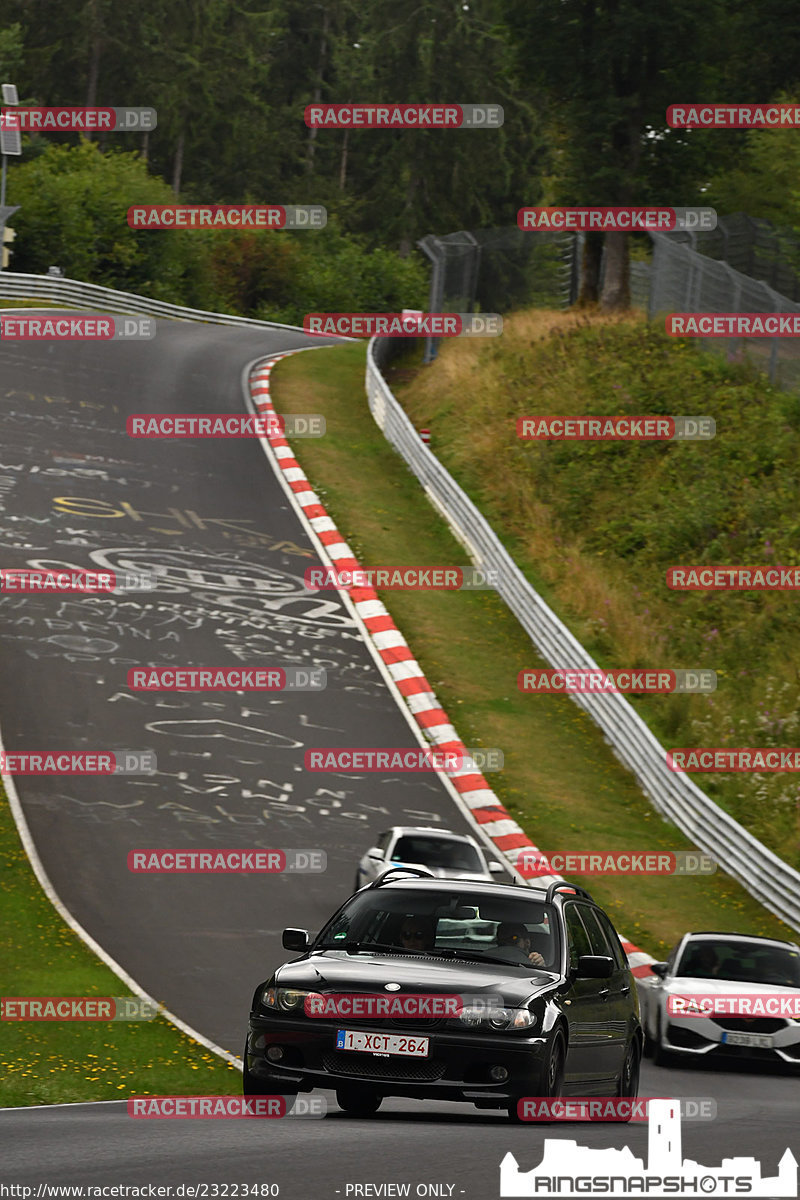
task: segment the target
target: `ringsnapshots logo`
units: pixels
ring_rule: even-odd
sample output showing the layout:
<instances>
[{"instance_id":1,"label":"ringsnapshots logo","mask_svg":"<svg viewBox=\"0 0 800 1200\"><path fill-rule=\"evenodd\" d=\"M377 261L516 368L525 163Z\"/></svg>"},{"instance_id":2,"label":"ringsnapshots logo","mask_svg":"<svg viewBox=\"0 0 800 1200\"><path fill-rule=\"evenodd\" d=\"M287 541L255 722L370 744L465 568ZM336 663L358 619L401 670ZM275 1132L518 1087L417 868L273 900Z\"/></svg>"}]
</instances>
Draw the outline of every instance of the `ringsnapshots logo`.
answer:
<instances>
[{"instance_id":1,"label":"ringsnapshots logo","mask_svg":"<svg viewBox=\"0 0 800 1200\"><path fill-rule=\"evenodd\" d=\"M498 129L504 124L504 109L498 104L464 103L342 103L338 104L310 104L305 107L304 119L308 128L321 129Z\"/></svg>"},{"instance_id":2,"label":"ringsnapshots logo","mask_svg":"<svg viewBox=\"0 0 800 1200\"><path fill-rule=\"evenodd\" d=\"M687 669L649 670L645 669L551 668L520 671L517 680L518 691L544 694L620 693L636 694L710 693L717 689L717 675L713 670Z\"/></svg>"},{"instance_id":3,"label":"ringsnapshots logo","mask_svg":"<svg viewBox=\"0 0 800 1200\"><path fill-rule=\"evenodd\" d=\"M155 752L148 750L87 751L38 751L0 751L0 772L16 775L72 776L123 775L152 775L158 770Z\"/></svg>"},{"instance_id":4,"label":"ringsnapshots logo","mask_svg":"<svg viewBox=\"0 0 800 1200\"><path fill-rule=\"evenodd\" d=\"M363 338L382 337L422 338L471 337L497 337L503 333L503 318L497 313L474 313L420 312L407 310L397 313L309 313L303 317L303 328L306 333L318 336Z\"/></svg>"},{"instance_id":5,"label":"ringsnapshots logo","mask_svg":"<svg viewBox=\"0 0 800 1200\"><path fill-rule=\"evenodd\" d=\"M726 566L681 565L668 568L666 575L667 587L673 590L686 591L704 590L713 591L792 591L800 589L800 566L785 567L776 565L744 566Z\"/></svg>"},{"instance_id":6,"label":"ringsnapshots logo","mask_svg":"<svg viewBox=\"0 0 800 1200\"><path fill-rule=\"evenodd\" d=\"M0 568L0 593L35 594L126 594L130 592L155 591L157 586L157 578L153 572L118 572L77 569L63 570L56 569Z\"/></svg>"},{"instance_id":7,"label":"ringsnapshots logo","mask_svg":"<svg viewBox=\"0 0 800 1200\"><path fill-rule=\"evenodd\" d=\"M245 668L239 667L218 669L154 667L150 668L131 668L127 675L127 687L133 691L185 691L189 692L206 691L268 691L323 691L327 686L327 674L324 668Z\"/></svg>"},{"instance_id":8,"label":"ringsnapshots logo","mask_svg":"<svg viewBox=\"0 0 800 1200\"><path fill-rule=\"evenodd\" d=\"M304 766L307 771L402 772L443 771L479 773L502 770L504 763L503 751L497 748L456 749L452 748L377 748L328 747L307 750L304 755Z\"/></svg>"},{"instance_id":9,"label":"ringsnapshots logo","mask_svg":"<svg viewBox=\"0 0 800 1200\"><path fill-rule=\"evenodd\" d=\"M674 748L666 753L666 763L669 769L675 772L733 773L757 772L774 773L800 771L800 748Z\"/></svg>"},{"instance_id":10,"label":"ringsnapshots logo","mask_svg":"<svg viewBox=\"0 0 800 1200\"><path fill-rule=\"evenodd\" d=\"M563 230L616 232L679 231L684 230L699 231L714 230L717 225L717 213L713 208L703 207L643 206L582 206L574 207L545 206L541 207L523 207L518 210L517 224L520 229L528 231L542 231Z\"/></svg>"},{"instance_id":11,"label":"ringsnapshots logo","mask_svg":"<svg viewBox=\"0 0 800 1200\"><path fill-rule=\"evenodd\" d=\"M222 849L206 850L163 848L137 848L129 852L127 858L128 870L133 873L156 874L220 874L243 873L261 874L282 873L321 873L327 870L327 853L321 849Z\"/></svg>"},{"instance_id":12,"label":"ringsnapshots logo","mask_svg":"<svg viewBox=\"0 0 800 1200\"><path fill-rule=\"evenodd\" d=\"M508 1151L500 1164L500 1197L572 1197L580 1195L671 1197L745 1194L754 1198L797 1197L797 1161L788 1148L780 1158L777 1175L763 1176L760 1162L753 1157L727 1157L717 1167L708 1167L693 1159L682 1157L682 1105L688 1101L674 1098L649 1098L647 1159L634 1156L629 1147L600 1149L578 1145L575 1140L544 1138L539 1165L522 1171L514 1155Z\"/></svg>"},{"instance_id":13,"label":"ringsnapshots logo","mask_svg":"<svg viewBox=\"0 0 800 1200\"><path fill-rule=\"evenodd\" d=\"M517 437L523 440L628 441L700 441L713 439L716 435L716 421L708 416L596 416L574 417L559 415L551 416L519 417L516 425Z\"/></svg>"},{"instance_id":14,"label":"ringsnapshots logo","mask_svg":"<svg viewBox=\"0 0 800 1200\"><path fill-rule=\"evenodd\" d=\"M37 107L5 108L0 115L0 129L17 130L28 133L57 132L149 132L157 127L157 114L155 109L150 107L99 107L93 106Z\"/></svg>"},{"instance_id":15,"label":"ringsnapshots logo","mask_svg":"<svg viewBox=\"0 0 800 1200\"><path fill-rule=\"evenodd\" d=\"M692 851L659 852L649 851L567 851L545 852L534 847L520 852L516 865L521 875L531 878L561 874L587 876L617 875L632 876L665 876L710 875L716 873L718 864L708 855Z\"/></svg>"},{"instance_id":16,"label":"ringsnapshots logo","mask_svg":"<svg viewBox=\"0 0 800 1200\"><path fill-rule=\"evenodd\" d=\"M133 438L262 438L277 439L303 437L310 438L323 437L326 432L326 418L319 414L293 414L281 415L271 412L256 414L231 414L223 413L201 414L133 414L126 419L126 433Z\"/></svg>"},{"instance_id":17,"label":"ringsnapshots logo","mask_svg":"<svg viewBox=\"0 0 800 1200\"><path fill-rule=\"evenodd\" d=\"M152 317L122 317L109 314L86 316L71 316L12 314L0 314L0 338L6 340L31 341L37 340L52 341L91 341L150 340L156 336L156 319Z\"/></svg>"},{"instance_id":18,"label":"ringsnapshots logo","mask_svg":"<svg viewBox=\"0 0 800 1200\"><path fill-rule=\"evenodd\" d=\"M793 338L800 337L800 313L736 313L685 312L668 314L665 320L665 330L668 335L676 337L732 338L767 338L782 337Z\"/></svg>"},{"instance_id":19,"label":"ringsnapshots logo","mask_svg":"<svg viewBox=\"0 0 800 1200\"><path fill-rule=\"evenodd\" d=\"M800 128L800 106L795 104L753 103L722 103L684 102L671 105L666 110L667 123L671 128L688 129L743 129L766 128Z\"/></svg>"},{"instance_id":20,"label":"ringsnapshots logo","mask_svg":"<svg viewBox=\"0 0 800 1200\"><path fill-rule=\"evenodd\" d=\"M328 590L426 590L437 591L460 590L495 590L499 584L499 572L494 569L484 569L469 565L464 567L430 566L392 566L347 568L321 567L307 568L304 573L304 585L307 590L313 592Z\"/></svg>"},{"instance_id":21,"label":"ringsnapshots logo","mask_svg":"<svg viewBox=\"0 0 800 1200\"><path fill-rule=\"evenodd\" d=\"M327 209L321 205L187 205L174 204L166 205L132 206L127 211L127 223L131 228L139 230L166 229L211 229L288 230L321 229L327 225Z\"/></svg>"},{"instance_id":22,"label":"ringsnapshots logo","mask_svg":"<svg viewBox=\"0 0 800 1200\"><path fill-rule=\"evenodd\" d=\"M245 1096L214 1095L210 1096L158 1096L130 1097L127 1102L127 1116L139 1119L279 1119L285 1118L308 1119L321 1119L327 1115L327 1102L323 1096L293 1096L275 1095Z\"/></svg>"},{"instance_id":23,"label":"ringsnapshots logo","mask_svg":"<svg viewBox=\"0 0 800 1200\"><path fill-rule=\"evenodd\" d=\"M13 997L5 996L0 1001L0 1021L71 1021L75 1022L98 1021L151 1021L159 1014L160 1006L154 1002L140 997L89 997L67 996Z\"/></svg>"}]
</instances>

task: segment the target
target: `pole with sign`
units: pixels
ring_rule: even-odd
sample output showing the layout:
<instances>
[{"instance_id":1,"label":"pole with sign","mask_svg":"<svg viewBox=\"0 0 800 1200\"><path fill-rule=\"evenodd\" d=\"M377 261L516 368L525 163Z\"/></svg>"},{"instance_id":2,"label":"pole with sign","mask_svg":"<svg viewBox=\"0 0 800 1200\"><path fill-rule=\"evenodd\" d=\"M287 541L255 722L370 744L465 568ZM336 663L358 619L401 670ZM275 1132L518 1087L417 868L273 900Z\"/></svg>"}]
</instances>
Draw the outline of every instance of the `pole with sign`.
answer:
<instances>
[{"instance_id":1,"label":"pole with sign","mask_svg":"<svg viewBox=\"0 0 800 1200\"><path fill-rule=\"evenodd\" d=\"M7 127L4 118L4 114L0 112L0 155L2 155L2 174L0 180L0 270L3 270L5 254L5 225L7 217L18 210L19 206L7 207L5 203L6 191L7 159L8 155L22 155L20 128ZM18 105L18 97L16 85L5 83L2 86L2 104L4 109Z\"/></svg>"}]
</instances>

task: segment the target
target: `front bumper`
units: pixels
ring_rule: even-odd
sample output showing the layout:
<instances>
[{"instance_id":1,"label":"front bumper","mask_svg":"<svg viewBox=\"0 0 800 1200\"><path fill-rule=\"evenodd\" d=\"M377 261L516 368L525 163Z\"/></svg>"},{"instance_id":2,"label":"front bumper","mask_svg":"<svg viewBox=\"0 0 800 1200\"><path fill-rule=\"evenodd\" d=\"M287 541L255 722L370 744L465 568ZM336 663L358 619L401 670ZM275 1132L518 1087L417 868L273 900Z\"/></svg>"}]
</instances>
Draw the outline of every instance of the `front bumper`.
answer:
<instances>
[{"instance_id":1,"label":"front bumper","mask_svg":"<svg viewBox=\"0 0 800 1200\"><path fill-rule=\"evenodd\" d=\"M671 1017L666 1018L662 1038L664 1049L677 1055L700 1057L710 1054L716 1058L746 1059L767 1062L783 1062L789 1065L800 1066L800 1025L792 1024L783 1019L757 1019L750 1022L721 1018L725 1025L707 1017ZM724 1040L724 1035L739 1034L765 1034L772 1038L772 1046L747 1046Z\"/></svg>"},{"instance_id":2,"label":"front bumper","mask_svg":"<svg viewBox=\"0 0 800 1200\"><path fill-rule=\"evenodd\" d=\"M368 1084L385 1096L492 1102L502 1106L524 1094L537 1094L549 1038L545 1035L507 1034L447 1028L403 1028L378 1022L282 1018L274 1019L252 1014L245 1058L250 1081L267 1093L281 1091L281 1084L289 1090L305 1092L317 1088L334 1089L347 1082ZM372 1033L403 1033L430 1038L429 1057L388 1056L335 1049L336 1030L344 1028ZM503 1082L494 1082L489 1075L491 1067L504 1067L509 1075ZM269 1047L280 1047L284 1055L279 1063L266 1058Z\"/></svg>"}]
</instances>

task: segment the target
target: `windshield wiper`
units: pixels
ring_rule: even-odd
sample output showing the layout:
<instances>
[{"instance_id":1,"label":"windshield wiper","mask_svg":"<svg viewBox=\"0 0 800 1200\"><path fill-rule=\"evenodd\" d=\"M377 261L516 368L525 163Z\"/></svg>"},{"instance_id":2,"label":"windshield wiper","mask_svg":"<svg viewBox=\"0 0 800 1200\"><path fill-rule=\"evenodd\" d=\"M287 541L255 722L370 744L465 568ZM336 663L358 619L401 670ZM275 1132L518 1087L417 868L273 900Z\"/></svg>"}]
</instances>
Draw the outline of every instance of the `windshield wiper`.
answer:
<instances>
[{"instance_id":1,"label":"windshield wiper","mask_svg":"<svg viewBox=\"0 0 800 1200\"><path fill-rule=\"evenodd\" d=\"M348 953L357 953L363 951L367 951L371 952L375 951L395 953L401 953L403 952L401 947L375 942L368 942L348 941L334 947L328 947L332 949L341 949Z\"/></svg>"},{"instance_id":2,"label":"windshield wiper","mask_svg":"<svg viewBox=\"0 0 800 1200\"><path fill-rule=\"evenodd\" d=\"M534 964L519 962L515 962L506 958L488 955L480 951L472 951L460 949L449 948L445 948L437 951L437 954L442 957L451 957L466 961L479 962L488 962L507 966L512 965L517 965L523 967L530 967Z\"/></svg>"}]
</instances>

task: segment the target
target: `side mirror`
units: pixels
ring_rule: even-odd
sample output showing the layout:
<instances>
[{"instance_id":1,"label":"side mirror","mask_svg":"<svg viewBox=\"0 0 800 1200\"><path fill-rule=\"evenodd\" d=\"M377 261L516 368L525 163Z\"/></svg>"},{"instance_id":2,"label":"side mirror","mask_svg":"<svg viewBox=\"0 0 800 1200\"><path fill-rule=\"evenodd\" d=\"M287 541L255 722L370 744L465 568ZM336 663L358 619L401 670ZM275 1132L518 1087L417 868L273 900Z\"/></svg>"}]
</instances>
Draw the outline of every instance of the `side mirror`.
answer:
<instances>
[{"instance_id":1,"label":"side mirror","mask_svg":"<svg viewBox=\"0 0 800 1200\"><path fill-rule=\"evenodd\" d=\"M384 856L383 852L380 848L376 847L371 847L367 852L367 857L379 860L383 860Z\"/></svg>"},{"instance_id":2,"label":"side mirror","mask_svg":"<svg viewBox=\"0 0 800 1200\"><path fill-rule=\"evenodd\" d=\"M488 865L489 865L489 870L491 874L501 874L505 873L505 869L500 863L495 860L491 860Z\"/></svg>"},{"instance_id":3,"label":"side mirror","mask_svg":"<svg viewBox=\"0 0 800 1200\"><path fill-rule=\"evenodd\" d=\"M668 963L664 962L656 962L649 965L652 973L662 979L666 976L668 969Z\"/></svg>"},{"instance_id":4,"label":"side mirror","mask_svg":"<svg viewBox=\"0 0 800 1200\"><path fill-rule=\"evenodd\" d=\"M614 964L612 958L608 956L590 955L581 955L578 960L578 965L575 975L579 978L592 978L601 979L610 977L613 973Z\"/></svg>"},{"instance_id":5,"label":"side mirror","mask_svg":"<svg viewBox=\"0 0 800 1200\"><path fill-rule=\"evenodd\" d=\"M292 951L305 951L309 945L309 936L307 931L303 929L293 928L287 928L283 930L282 939L283 948Z\"/></svg>"}]
</instances>

